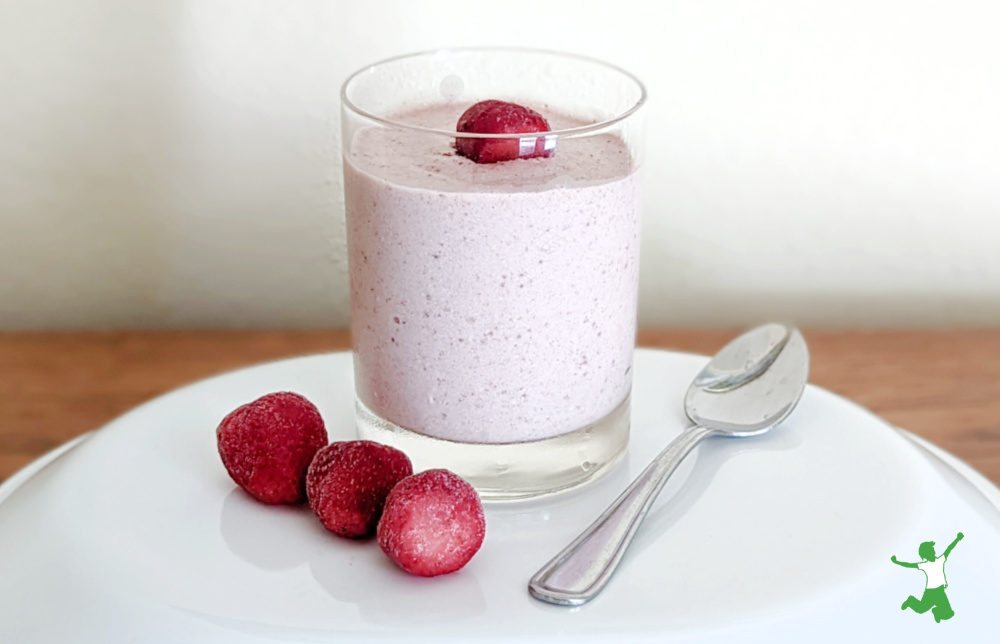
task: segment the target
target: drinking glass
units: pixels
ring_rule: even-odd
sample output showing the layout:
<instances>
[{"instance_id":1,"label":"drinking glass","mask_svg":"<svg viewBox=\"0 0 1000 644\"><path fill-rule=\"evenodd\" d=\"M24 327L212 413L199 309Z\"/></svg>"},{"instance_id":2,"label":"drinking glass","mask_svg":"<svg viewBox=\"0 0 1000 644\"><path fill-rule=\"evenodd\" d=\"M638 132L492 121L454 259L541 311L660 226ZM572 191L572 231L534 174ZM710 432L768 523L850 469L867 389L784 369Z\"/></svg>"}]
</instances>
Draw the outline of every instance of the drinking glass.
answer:
<instances>
[{"instance_id":1,"label":"drinking glass","mask_svg":"<svg viewBox=\"0 0 1000 644\"><path fill-rule=\"evenodd\" d=\"M396 446L410 456L417 470L445 467L468 479L486 501L530 498L572 488L601 476L621 458L628 441L638 276L644 87L633 75L607 63L577 55L519 49L470 49L427 52L385 60L354 73L342 87L342 141L358 432L361 437ZM528 107L546 117L550 131L520 134L456 133L456 124L465 110L483 100L500 100ZM532 157L480 164L455 149L459 137L468 145L515 139L519 151Z\"/></svg>"}]
</instances>

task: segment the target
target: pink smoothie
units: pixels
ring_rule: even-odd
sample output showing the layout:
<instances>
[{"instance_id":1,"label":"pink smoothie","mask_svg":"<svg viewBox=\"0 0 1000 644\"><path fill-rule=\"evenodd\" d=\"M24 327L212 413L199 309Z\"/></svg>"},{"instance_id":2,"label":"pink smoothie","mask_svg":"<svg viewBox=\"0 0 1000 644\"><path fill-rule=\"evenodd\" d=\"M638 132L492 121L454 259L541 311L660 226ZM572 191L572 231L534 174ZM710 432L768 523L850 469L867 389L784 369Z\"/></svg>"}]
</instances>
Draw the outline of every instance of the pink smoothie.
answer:
<instances>
[{"instance_id":1,"label":"pink smoothie","mask_svg":"<svg viewBox=\"0 0 1000 644\"><path fill-rule=\"evenodd\" d=\"M623 403L630 390L636 319L640 195L638 174L623 142L612 134L561 142L552 157L479 165L454 153L449 140L396 129L366 128L357 133L344 165L356 385L360 401L377 415L401 427L439 438L472 443L507 443L551 438L595 423ZM463 106L432 108L397 116L395 120L453 130ZM568 122L546 112L554 130Z\"/></svg>"}]
</instances>

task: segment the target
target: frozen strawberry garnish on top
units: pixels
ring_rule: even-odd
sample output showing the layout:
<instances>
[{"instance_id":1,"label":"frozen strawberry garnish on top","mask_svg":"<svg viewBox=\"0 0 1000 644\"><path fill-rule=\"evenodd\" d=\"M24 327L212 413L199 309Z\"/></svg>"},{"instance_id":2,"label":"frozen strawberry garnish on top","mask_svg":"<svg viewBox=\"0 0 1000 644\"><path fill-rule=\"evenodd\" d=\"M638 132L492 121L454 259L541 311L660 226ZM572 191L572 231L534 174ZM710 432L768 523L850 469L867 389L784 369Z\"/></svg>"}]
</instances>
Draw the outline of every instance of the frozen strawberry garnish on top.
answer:
<instances>
[{"instance_id":1,"label":"frozen strawberry garnish on top","mask_svg":"<svg viewBox=\"0 0 1000 644\"><path fill-rule=\"evenodd\" d=\"M498 100L487 100L475 104L463 113L457 124L457 132L485 134L519 134L528 135L550 131L549 124L541 114L524 106ZM546 148L545 136L527 136L521 138L491 139L459 137L456 141L456 149L458 153L478 163L493 163L521 158L546 157L552 154L553 148Z\"/></svg>"},{"instance_id":2,"label":"frozen strawberry garnish on top","mask_svg":"<svg viewBox=\"0 0 1000 644\"><path fill-rule=\"evenodd\" d=\"M316 452L328 443L328 438L323 419L315 406L301 395L289 392L280 392L267 395L237 408L223 419L216 432L219 452L225 468L235 482L259 501L270 504L287 504L300 503L306 501L305 486L306 471Z\"/></svg>"},{"instance_id":3,"label":"frozen strawberry garnish on top","mask_svg":"<svg viewBox=\"0 0 1000 644\"><path fill-rule=\"evenodd\" d=\"M328 530L339 536L349 538L361 538L374 535L390 490L400 481L413 473L412 463L404 453L392 447L368 440L333 442L317 452L307 472L306 489L310 507Z\"/></svg>"},{"instance_id":4,"label":"frozen strawberry garnish on top","mask_svg":"<svg viewBox=\"0 0 1000 644\"><path fill-rule=\"evenodd\" d=\"M483 543L485 532L485 516L479 496L471 485L459 476L447 470L436 469L425 471L402 480L390 493L377 529L378 542L383 551L405 571L415 575L429 577L451 573L463 567L475 554Z\"/></svg>"}]
</instances>

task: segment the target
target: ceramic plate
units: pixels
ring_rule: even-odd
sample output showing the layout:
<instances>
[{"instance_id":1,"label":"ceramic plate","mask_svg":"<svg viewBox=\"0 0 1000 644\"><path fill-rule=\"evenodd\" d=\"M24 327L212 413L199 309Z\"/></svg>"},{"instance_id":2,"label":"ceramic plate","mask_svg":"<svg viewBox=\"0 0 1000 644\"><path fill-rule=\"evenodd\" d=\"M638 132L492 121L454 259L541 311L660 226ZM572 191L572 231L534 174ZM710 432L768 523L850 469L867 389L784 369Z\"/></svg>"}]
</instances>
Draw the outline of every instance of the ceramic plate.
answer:
<instances>
[{"instance_id":1,"label":"ceramic plate","mask_svg":"<svg viewBox=\"0 0 1000 644\"><path fill-rule=\"evenodd\" d=\"M875 633L911 641L975 641L998 626L995 607L1000 598L1000 518L997 489L956 459L891 427L865 410L812 385L790 419L765 437L710 440L695 450L667 485L615 577L601 596L581 608L554 607L530 598L525 587L531 575L607 506L648 461L687 425L681 405L686 386L705 363L704 357L641 349L636 354L631 440L627 456L608 476L580 490L538 501L487 506L487 540L478 555L459 573L435 579L412 578L396 568L373 542L347 542L327 533L305 507L271 507L256 503L232 483L218 459L214 431L221 418L235 407L268 392L292 389L312 399L323 413L332 440L353 439L353 379L350 353L327 354L276 362L215 377L155 399L13 476L0 489L0 642L396 642L484 641L507 642L670 641L674 642L833 641ZM923 573L892 565L890 555L918 562L917 545L931 539L942 548L961 530L966 536L948 560L948 594L957 615L943 625L899 607L906 596L923 592Z\"/></svg>"}]
</instances>

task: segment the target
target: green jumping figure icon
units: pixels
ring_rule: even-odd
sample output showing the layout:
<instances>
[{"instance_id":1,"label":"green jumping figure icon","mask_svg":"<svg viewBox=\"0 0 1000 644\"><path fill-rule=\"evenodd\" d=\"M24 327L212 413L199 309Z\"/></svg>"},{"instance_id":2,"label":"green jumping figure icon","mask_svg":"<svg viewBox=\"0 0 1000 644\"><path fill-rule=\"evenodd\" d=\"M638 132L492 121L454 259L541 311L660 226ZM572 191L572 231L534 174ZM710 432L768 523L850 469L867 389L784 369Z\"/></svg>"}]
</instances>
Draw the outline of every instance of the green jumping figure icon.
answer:
<instances>
[{"instance_id":1,"label":"green jumping figure icon","mask_svg":"<svg viewBox=\"0 0 1000 644\"><path fill-rule=\"evenodd\" d=\"M923 560L918 563L911 563L899 561L895 556L891 556L891 561L900 566L919 569L924 572L926 579L926 585L923 595L919 600L914 596L910 596L902 603L901 610L911 609L921 614L931 610L936 622L949 619L955 614L945 593L948 584L945 575L944 568L946 560L953 549L965 536L960 531L955 538L938 558L935 554L934 548L935 542L931 541L921 543L918 549L918 553Z\"/></svg>"}]
</instances>

